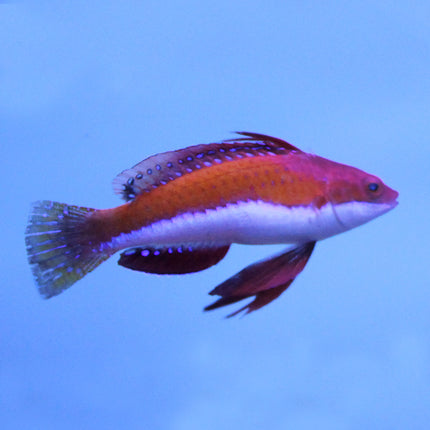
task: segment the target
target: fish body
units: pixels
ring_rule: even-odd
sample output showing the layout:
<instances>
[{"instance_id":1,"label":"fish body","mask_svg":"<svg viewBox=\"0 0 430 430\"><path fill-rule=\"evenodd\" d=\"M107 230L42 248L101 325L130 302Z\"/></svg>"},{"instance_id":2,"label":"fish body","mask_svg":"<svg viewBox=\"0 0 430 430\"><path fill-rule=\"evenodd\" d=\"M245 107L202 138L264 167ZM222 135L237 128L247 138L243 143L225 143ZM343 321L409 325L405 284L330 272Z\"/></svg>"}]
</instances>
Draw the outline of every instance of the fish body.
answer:
<instances>
[{"instance_id":1,"label":"fish body","mask_svg":"<svg viewBox=\"0 0 430 430\"><path fill-rule=\"evenodd\" d=\"M58 294L116 252L124 250L118 264L132 269L152 273L189 273L207 268L221 260L233 243L254 245L283 243L297 245L292 250L258 264L258 272L253 264L215 289L213 293L222 297L210 309L253 296L255 300L243 309L249 311L255 310L277 297L301 271L313 250L315 242L356 227L396 207L398 193L387 186L378 178L362 171L303 151L280 139L253 133L241 133L244 137L207 145L200 145L156 155L119 174L114 181L114 189L127 203L113 209L97 210L44 201L34 204L26 236L28 254L41 294L48 297ZM265 270L269 272L265 280L260 276Z\"/></svg>"}]
</instances>

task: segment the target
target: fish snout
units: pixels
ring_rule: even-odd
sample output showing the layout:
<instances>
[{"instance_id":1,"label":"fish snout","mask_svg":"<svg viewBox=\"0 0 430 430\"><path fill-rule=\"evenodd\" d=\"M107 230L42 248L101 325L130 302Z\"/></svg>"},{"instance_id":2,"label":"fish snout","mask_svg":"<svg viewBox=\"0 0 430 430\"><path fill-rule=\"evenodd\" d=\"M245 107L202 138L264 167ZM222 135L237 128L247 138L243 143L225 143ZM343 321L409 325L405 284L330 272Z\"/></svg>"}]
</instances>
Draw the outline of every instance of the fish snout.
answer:
<instances>
[{"instance_id":1,"label":"fish snout","mask_svg":"<svg viewBox=\"0 0 430 430\"><path fill-rule=\"evenodd\" d=\"M363 224L392 210L398 205L397 199L399 195L397 191L387 186L382 181L378 183L372 181L366 186L367 190L367 198L345 202L338 204L332 204L334 214L339 224L345 231L356 227ZM373 184L378 185L373 188Z\"/></svg>"},{"instance_id":2,"label":"fish snout","mask_svg":"<svg viewBox=\"0 0 430 430\"><path fill-rule=\"evenodd\" d=\"M382 203L390 205L392 209L393 208L395 207L399 204L398 203L397 199L399 195L399 192L385 185L384 190L381 196L380 201Z\"/></svg>"}]
</instances>

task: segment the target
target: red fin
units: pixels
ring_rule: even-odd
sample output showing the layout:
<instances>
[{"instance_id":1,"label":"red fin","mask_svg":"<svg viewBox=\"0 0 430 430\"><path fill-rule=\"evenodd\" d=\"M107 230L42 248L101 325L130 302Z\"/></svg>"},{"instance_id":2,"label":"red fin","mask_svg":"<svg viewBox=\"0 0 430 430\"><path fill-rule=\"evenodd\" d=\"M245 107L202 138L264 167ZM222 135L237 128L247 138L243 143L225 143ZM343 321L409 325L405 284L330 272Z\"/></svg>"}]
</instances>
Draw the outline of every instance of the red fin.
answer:
<instances>
[{"instance_id":1,"label":"red fin","mask_svg":"<svg viewBox=\"0 0 430 430\"><path fill-rule=\"evenodd\" d=\"M163 274L181 274L197 272L208 268L216 264L223 259L229 249L229 245L217 248L197 249L182 247L174 247L157 249L148 247L144 248L132 248L127 250L121 254L118 264L130 269L148 273Z\"/></svg>"},{"instance_id":2,"label":"red fin","mask_svg":"<svg viewBox=\"0 0 430 430\"><path fill-rule=\"evenodd\" d=\"M255 142L259 142L266 145L268 144L284 148L290 150L300 151L298 148L287 142L279 138L274 137L267 135L256 133L251 132L247 132L241 131L243 132L235 132L238 134L247 137L226 140L226 142L239 141Z\"/></svg>"},{"instance_id":3,"label":"red fin","mask_svg":"<svg viewBox=\"0 0 430 430\"><path fill-rule=\"evenodd\" d=\"M205 308L205 310L210 310L248 298L255 295L254 301L229 316L233 316L242 311L251 312L264 306L278 297L293 281L305 266L315 246L315 242L310 242L292 249L284 253L263 261L255 263L247 267L212 290L209 294L222 296L219 300Z\"/></svg>"},{"instance_id":4,"label":"red fin","mask_svg":"<svg viewBox=\"0 0 430 430\"><path fill-rule=\"evenodd\" d=\"M249 313L253 311L257 310L266 305L277 298L281 294L286 290L293 281L293 279L285 284L262 291L257 293L253 301L241 308L226 316L229 318L236 315L245 310ZM212 304L204 308L205 311L212 310L231 304L253 296L229 296L227 297L222 297Z\"/></svg>"},{"instance_id":5,"label":"red fin","mask_svg":"<svg viewBox=\"0 0 430 430\"><path fill-rule=\"evenodd\" d=\"M253 301L236 311L228 315L229 318L235 316L241 312L246 310L246 314L255 311L268 304L277 298L290 286L294 279L291 279L285 284L265 290L261 291L262 292L257 293Z\"/></svg>"},{"instance_id":6,"label":"red fin","mask_svg":"<svg viewBox=\"0 0 430 430\"><path fill-rule=\"evenodd\" d=\"M248 136L223 141L219 143L203 144L163 153L152 156L135 165L135 166L120 173L113 181L114 191L127 201L132 200L138 195L147 192L194 171L206 168L212 165L227 162L247 156L261 156L285 154L285 151L299 150L283 140L261 134L240 132L239 135Z\"/></svg>"}]
</instances>

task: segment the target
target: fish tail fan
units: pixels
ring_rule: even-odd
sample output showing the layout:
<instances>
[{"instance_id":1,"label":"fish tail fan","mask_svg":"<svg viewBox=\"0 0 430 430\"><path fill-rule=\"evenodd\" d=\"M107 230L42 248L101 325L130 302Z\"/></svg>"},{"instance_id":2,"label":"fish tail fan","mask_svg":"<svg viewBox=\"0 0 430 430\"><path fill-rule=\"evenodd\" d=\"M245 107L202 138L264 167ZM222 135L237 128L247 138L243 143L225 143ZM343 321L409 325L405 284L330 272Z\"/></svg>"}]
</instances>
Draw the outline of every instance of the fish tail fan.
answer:
<instances>
[{"instance_id":1,"label":"fish tail fan","mask_svg":"<svg viewBox=\"0 0 430 430\"><path fill-rule=\"evenodd\" d=\"M40 201L33 203L25 238L28 257L40 294L46 299L59 294L90 272L112 255L100 248L100 244L95 239L87 219L97 210L89 208L74 206L51 201Z\"/></svg>"}]
</instances>

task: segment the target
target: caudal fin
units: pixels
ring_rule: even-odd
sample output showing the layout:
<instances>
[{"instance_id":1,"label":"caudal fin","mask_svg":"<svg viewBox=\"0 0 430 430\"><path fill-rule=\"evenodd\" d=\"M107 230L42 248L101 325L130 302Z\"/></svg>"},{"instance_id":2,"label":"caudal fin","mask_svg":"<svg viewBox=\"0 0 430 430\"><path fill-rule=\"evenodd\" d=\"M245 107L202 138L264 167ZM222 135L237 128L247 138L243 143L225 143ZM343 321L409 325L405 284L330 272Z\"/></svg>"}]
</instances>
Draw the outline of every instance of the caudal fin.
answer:
<instances>
[{"instance_id":1,"label":"caudal fin","mask_svg":"<svg viewBox=\"0 0 430 430\"><path fill-rule=\"evenodd\" d=\"M25 239L29 262L41 295L46 299L59 294L91 271L108 258L110 254L100 249L91 236L87 221L89 216L95 209L68 205L50 201L39 201L33 204Z\"/></svg>"}]
</instances>

